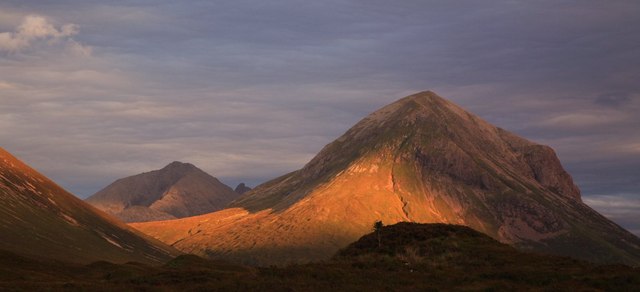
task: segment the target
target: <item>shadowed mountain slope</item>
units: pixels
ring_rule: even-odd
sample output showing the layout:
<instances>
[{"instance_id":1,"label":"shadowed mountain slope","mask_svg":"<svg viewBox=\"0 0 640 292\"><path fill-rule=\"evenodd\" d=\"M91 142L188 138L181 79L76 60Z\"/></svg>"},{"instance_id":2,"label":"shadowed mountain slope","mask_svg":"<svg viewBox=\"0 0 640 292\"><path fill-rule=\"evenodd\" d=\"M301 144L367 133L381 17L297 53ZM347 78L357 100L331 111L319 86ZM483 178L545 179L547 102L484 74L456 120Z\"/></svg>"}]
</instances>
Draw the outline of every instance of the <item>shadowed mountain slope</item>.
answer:
<instances>
[{"instance_id":1,"label":"shadowed mountain slope","mask_svg":"<svg viewBox=\"0 0 640 292\"><path fill-rule=\"evenodd\" d=\"M431 92L422 92L401 99L369 115L336 140L323 148L320 153L301 169L258 186L230 204L230 209L193 218L133 225L141 230L184 251L211 257L221 257L261 264L296 262L324 259L369 231L373 221L382 220L386 225L404 221L427 223L445 223L465 225L503 242L519 247L601 262L618 262L636 265L640 264L640 240L582 203L579 190L550 147L534 143L494 126Z\"/></svg>"},{"instance_id":2,"label":"shadowed mountain slope","mask_svg":"<svg viewBox=\"0 0 640 292\"><path fill-rule=\"evenodd\" d=\"M191 164L178 162L174 162L161 169L136 175L118 180L86 199L88 203L127 222L138 222L158 220L163 220L186 217L208 213L219 210L240 195L214 177L208 174Z\"/></svg>"},{"instance_id":3,"label":"shadowed mountain slope","mask_svg":"<svg viewBox=\"0 0 640 292\"><path fill-rule=\"evenodd\" d=\"M0 249L30 256L82 263L103 260L117 263L135 261L151 264L157 264L167 261L180 252L140 233L95 209L66 191L44 176L23 163L0 147Z\"/></svg>"}]
</instances>

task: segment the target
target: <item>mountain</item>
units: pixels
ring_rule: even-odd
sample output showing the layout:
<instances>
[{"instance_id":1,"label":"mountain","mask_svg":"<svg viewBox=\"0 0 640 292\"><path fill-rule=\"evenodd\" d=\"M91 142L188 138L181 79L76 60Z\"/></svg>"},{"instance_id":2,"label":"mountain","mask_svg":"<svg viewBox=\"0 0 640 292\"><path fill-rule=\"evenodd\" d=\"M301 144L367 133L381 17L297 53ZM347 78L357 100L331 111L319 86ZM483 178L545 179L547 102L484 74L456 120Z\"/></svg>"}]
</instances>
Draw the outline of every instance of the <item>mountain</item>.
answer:
<instances>
[{"instance_id":1,"label":"mountain","mask_svg":"<svg viewBox=\"0 0 640 292\"><path fill-rule=\"evenodd\" d=\"M276 264L324 259L369 231L374 221L380 220L387 224L404 221L426 223L445 223L465 225L503 242L523 249L563 255L600 262L640 265L640 239L599 214L582 202L579 190L550 147L534 143L492 125L432 92L422 92L401 99L369 115L336 140L323 148L320 153L302 168L258 186L230 204L228 209L197 217L132 225L140 230L181 250L211 257L220 257L257 264Z\"/></svg>"},{"instance_id":2,"label":"mountain","mask_svg":"<svg viewBox=\"0 0 640 292\"><path fill-rule=\"evenodd\" d=\"M4 150L0 148L0 233L0 250L6 251L30 257L52 259L70 262L85 263L101 260L119 263L134 261L150 264L157 264L167 261L180 252L140 233L112 218L72 195Z\"/></svg>"},{"instance_id":3,"label":"mountain","mask_svg":"<svg viewBox=\"0 0 640 292\"><path fill-rule=\"evenodd\" d=\"M221 209L239 195L217 179L189 163L173 162L161 169L136 175L118 180L86 199L88 203L127 222L139 222L180 218L209 213Z\"/></svg>"},{"instance_id":4,"label":"mountain","mask_svg":"<svg viewBox=\"0 0 640 292\"><path fill-rule=\"evenodd\" d=\"M239 194L243 194L251 190L251 188L246 186L244 183L239 183L234 190L235 192Z\"/></svg>"}]
</instances>

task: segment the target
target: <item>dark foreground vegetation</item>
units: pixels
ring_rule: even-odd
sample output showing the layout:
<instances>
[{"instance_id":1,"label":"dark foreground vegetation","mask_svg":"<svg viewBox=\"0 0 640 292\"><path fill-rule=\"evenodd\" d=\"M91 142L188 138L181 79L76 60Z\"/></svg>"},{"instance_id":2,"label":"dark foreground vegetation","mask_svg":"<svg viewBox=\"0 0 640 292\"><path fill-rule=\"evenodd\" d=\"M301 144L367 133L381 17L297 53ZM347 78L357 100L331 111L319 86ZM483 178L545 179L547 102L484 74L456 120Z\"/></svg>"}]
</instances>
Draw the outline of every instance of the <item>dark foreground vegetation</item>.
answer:
<instances>
[{"instance_id":1,"label":"dark foreground vegetation","mask_svg":"<svg viewBox=\"0 0 640 292\"><path fill-rule=\"evenodd\" d=\"M567 258L526 253L513 249L469 228L456 225L399 223L395 225L383 227L376 232L363 237L340 252L332 259L326 262L282 267L247 267L216 261L205 260L192 255L179 256L159 268L135 263L117 265L106 262L98 262L85 266L59 262L31 259L7 252L0 252L0 290L33 291L69 290L88 291L188 291L192 290L207 291L215 290L234 291L240 290L259 291L396 291L469 290L500 291L504 290L627 291L640 291L640 269L621 265L597 265Z\"/></svg>"}]
</instances>

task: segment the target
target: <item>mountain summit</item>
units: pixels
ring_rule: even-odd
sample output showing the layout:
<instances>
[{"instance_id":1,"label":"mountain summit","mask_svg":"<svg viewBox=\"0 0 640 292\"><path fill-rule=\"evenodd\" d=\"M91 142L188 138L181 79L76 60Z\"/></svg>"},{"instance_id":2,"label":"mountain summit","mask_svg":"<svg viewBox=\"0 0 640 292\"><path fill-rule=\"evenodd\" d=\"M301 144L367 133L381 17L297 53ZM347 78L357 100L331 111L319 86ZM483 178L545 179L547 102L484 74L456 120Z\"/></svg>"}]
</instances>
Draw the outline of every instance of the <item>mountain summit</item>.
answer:
<instances>
[{"instance_id":1,"label":"mountain summit","mask_svg":"<svg viewBox=\"0 0 640 292\"><path fill-rule=\"evenodd\" d=\"M208 174L191 164L174 161L161 169L117 180L111 184L85 200L96 207L121 219L126 222L136 222L171 219L193 216L220 210L239 195L214 177Z\"/></svg>"},{"instance_id":2,"label":"mountain summit","mask_svg":"<svg viewBox=\"0 0 640 292\"><path fill-rule=\"evenodd\" d=\"M449 223L469 226L498 240L521 248L553 253L602 262L620 262L636 265L640 263L640 239L613 223L582 203L579 190L550 147L534 143L494 126L430 91L426 91L403 98L367 116L335 141L327 145L303 168L258 186L230 204L230 209L189 219L133 225L141 230L175 247L208 256L220 256L262 264L324 259L369 231L374 221L381 220L387 225L403 221L426 223Z\"/></svg>"},{"instance_id":3,"label":"mountain summit","mask_svg":"<svg viewBox=\"0 0 640 292\"><path fill-rule=\"evenodd\" d=\"M243 194L251 190L252 189L244 184L246 183L239 183L234 190L236 192L239 194Z\"/></svg>"}]
</instances>

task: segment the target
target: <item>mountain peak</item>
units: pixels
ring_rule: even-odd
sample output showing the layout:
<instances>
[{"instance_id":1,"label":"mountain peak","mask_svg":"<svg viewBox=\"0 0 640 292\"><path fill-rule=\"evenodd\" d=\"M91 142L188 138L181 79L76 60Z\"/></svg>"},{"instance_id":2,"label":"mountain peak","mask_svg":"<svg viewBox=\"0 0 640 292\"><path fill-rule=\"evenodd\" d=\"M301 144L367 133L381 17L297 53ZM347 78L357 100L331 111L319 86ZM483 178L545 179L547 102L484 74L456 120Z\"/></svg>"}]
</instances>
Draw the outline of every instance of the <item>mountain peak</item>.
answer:
<instances>
[{"instance_id":1,"label":"mountain peak","mask_svg":"<svg viewBox=\"0 0 640 292\"><path fill-rule=\"evenodd\" d=\"M418 93L402 98L368 115L351 129L347 134L365 135L364 133L387 131L392 127L397 129L402 128L413 131L429 130L435 127L444 127L461 126L466 127L470 124L477 124L485 128L489 124L483 121L469 113L457 105L441 97L432 91L423 91Z\"/></svg>"},{"instance_id":2,"label":"mountain peak","mask_svg":"<svg viewBox=\"0 0 640 292\"><path fill-rule=\"evenodd\" d=\"M193 164L181 162L179 161L174 161L164 167L163 169L191 169L196 168Z\"/></svg>"},{"instance_id":3,"label":"mountain peak","mask_svg":"<svg viewBox=\"0 0 640 292\"><path fill-rule=\"evenodd\" d=\"M441 97L433 91L428 90L426 91L422 91L411 95L400 99L399 101L405 101L424 102L442 101L446 101L445 99Z\"/></svg>"},{"instance_id":4,"label":"mountain peak","mask_svg":"<svg viewBox=\"0 0 640 292\"><path fill-rule=\"evenodd\" d=\"M184 165L188 165L190 163L186 163L179 161L175 161L171 162L171 163L167 165L167 167L178 166Z\"/></svg>"},{"instance_id":5,"label":"mountain peak","mask_svg":"<svg viewBox=\"0 0 640 292\"><path fill-rule=\"evenodd\" d=\"M244 184L246 183L241 183L236 186L235 191L236 192L239 194L243 194L251 190L252 189Z\"/></svg>"},{"instance_id":6,"label":"mountain peak","mask_svg":"<svg viewBox=\"0 0 640 292\"><path fill-rule=\"evenodd\" d=\"M192 164L175 161L160 169L120 179L101 190L86 200L94 206L127 222L133 222L179 218L201 214L219 210L236 197L237 193L214 177L201 170Z\"/></svg>"}]
</instances>

